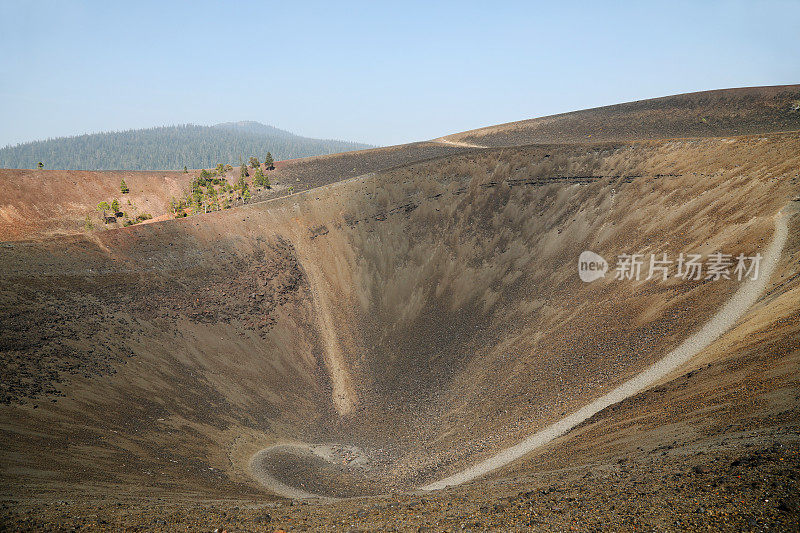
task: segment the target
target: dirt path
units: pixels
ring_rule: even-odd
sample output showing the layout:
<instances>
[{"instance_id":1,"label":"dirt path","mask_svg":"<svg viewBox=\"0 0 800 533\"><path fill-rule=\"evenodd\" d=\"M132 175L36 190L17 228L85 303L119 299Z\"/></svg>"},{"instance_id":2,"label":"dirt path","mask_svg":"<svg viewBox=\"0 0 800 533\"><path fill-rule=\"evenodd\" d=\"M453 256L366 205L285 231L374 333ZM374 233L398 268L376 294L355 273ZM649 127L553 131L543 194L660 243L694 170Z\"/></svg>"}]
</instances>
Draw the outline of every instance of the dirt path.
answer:
<instances>
[{"instance_id":1,"label":"dirt path","mask_svg":"<svg viewBox=\"0 0 800 533\"><path fill-rule=\"evenodd\" d=\"M458 141L453 141L443 137L439 138L433 140L432 142L436 142L438 143L461 147L472 148L488 148L488 147L480 145Z\"/></svg>"},{"instance_id":2,"label":"dirt path","mask_svg":"<svg viewBox=\"0 0 800 533\"><path fill-rule=\"evenodd\" d=\"M727 303L697 332L660 360L636 376L579 410L531 435L519 443L500 452L468 468L443 479L421 487L425 492L462 484L505 466L562 435L600 411L631 396L652 385L688 361L734 325L756 302L766 287L777 264L788 237L788 219L791 215L780 212L775 217L776 228L773 239L763 256L758 279L745 281Z\"/></svg>"}]
</instances>

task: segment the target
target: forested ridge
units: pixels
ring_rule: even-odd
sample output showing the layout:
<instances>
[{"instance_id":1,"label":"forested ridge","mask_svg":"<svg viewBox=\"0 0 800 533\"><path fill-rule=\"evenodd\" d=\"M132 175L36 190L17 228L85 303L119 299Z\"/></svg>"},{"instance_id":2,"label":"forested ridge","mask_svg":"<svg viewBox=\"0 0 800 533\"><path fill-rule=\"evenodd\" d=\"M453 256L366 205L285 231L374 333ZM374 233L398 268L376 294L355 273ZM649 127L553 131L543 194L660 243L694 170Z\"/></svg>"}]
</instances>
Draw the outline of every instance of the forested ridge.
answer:
<instances>
[{"instance_id":1,"label":"forested ridge","mask_svg":"<svg viewBox=\"0 0 800 533\"><path fill-rule=\"evenodd\" d=\"M190 124L113 132L107 132L49 139L0 148L0 168L36 168L40 162L49 169L100 170L177 170L185 168L211 168L222 162L236 165L254 155L262 157L269 151L276 160L282 160L370 148L369 145L337 140L308 138L256 122L238 122L204 126Z\"/></svg>"}]
</instances>

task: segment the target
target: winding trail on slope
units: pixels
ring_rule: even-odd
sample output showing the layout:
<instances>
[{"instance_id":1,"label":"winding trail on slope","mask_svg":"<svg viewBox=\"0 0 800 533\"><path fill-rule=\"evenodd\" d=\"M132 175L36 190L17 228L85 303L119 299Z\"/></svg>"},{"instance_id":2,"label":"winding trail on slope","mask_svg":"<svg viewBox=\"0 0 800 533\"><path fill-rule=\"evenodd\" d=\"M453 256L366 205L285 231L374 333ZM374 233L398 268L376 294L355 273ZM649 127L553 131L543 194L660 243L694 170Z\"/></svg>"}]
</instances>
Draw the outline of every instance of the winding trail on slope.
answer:
<instances>
[{"instance_id":1,"label":"winding trail on slope","mask_svg":"<svg viewBox=\"0 0 800 533\"><path fill-rule=\"evenodd\" d=\"M775 215L775 234L761 261L761 270L757 279L745 281L724 306L697 332L680 344L677 348L636 376L579 410L529 436L519 443L503 450L474 465L443 479L421 487L426 492L462 484L480 477L505 466L555 439L602 410L635 394L652 385L688 361L729 329L755 304L771 278L788 238L788 220L791 215L782 211Z\"/></svg>"}]
</instances>

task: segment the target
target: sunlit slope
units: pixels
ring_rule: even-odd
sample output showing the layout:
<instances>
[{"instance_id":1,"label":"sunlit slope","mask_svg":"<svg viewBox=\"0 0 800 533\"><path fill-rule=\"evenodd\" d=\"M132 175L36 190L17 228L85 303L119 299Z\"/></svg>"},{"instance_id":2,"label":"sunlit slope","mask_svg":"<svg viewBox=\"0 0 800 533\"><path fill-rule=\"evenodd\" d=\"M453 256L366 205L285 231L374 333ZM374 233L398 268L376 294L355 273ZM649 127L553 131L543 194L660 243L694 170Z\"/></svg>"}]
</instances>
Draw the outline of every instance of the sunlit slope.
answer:
<instances>
[{"instance_id":1,"label":"sunlit slope","mask_svg":"<svg viewBox=\"0 0 800 533\"><path fill-rule=\"evenodd\" d=\"M415 487L483 457L588 402L671 350L712 315L738 287L737 281L613 280L613 274L587 285L577 277L577 256L587 248L613 261L620 253L757 253L771 240L774 215L798 193L799 135L785 134L746 138L517 148L458 155L416 164L273 201L191 218L2 248L0 311L3 324L3 474L8 486L41 491L79 482L89 491L113 485L206 494L255 494L262 489L248 469L255 452L277 442L327 442L359 446L369 458L365 487ZM324 490L336 493L336 475L330 474Z\"/></svg>"},{"instance_id":2,"label":"sunlit slope","mask_svg":"<svg viewBox=\"0 0 800 533\"><path fill-rule=\"evenodd\" d=\"M350 178L414 163L476 150L483 146L496 147L548 143L589 143L601 141L635 141L647 139L728 136L800 130L800 85L786 85L699 92L640 101L504 124L455 134L436 140L278 162L275 170L268 173L274 188L257 194L254 200L261 200L303 191ZM124 204L131 199L138 213L147 213L155 217L169 218L169 201L185 194L191 180L199 172L102 172L0 169L0 241L35 239L56 235L85 233L87 215L97 228L104 226L95 207L100 202L118 197ZM130 181L131 194L120 197L119 183L122 176ZM239 177L237 168L227 178L233 182ZM237 161L220 161L233 164Z\"/></svg>"},{"instance_id":3,"label":"sunlit slope","mask_svg":"<svg viewBox=\"0 0 800 533\"><path fill-rule=\"evenodd\" d=\"M644 100L501 124L459 133L443 137L447 141L496 147L559 142L590 142L618 140L660 139L682 137L710 137L800 130L800 85L754 87L697 92Z\"/></svg>"},{"instance_id":4,"label":"sunlit slope","mask_svg":"<svg viewBox=\"0 0 800 533\"><path fill-rule=\"evenodd\" d=\"M192 170L187 173L168 171L89 171L0 169L0 241L11 241L45 238L56 235L73 235L107 229L96 206L103 201L110 203L116 197L121 203L121 209L134 219L137 214L146 213L156 218L171 219L170 200L183 197L189 192L191 180L199 175L199 170ZM275 171L267 172L274 188L257 193L254 201L297 192L364 174L418 161L464 152L464 148L428 142L403 145L277 162ZM229 183L235 183L239 176L238 166L227 174ZM120 184L123 177L130 189L130 194L121 194ZM93 225L87 229L86 217Z\"/></svg>"},{"instance_id":5,"label":"sunlit slope","mask_svg":"<svg viewBox=\"0 0 800 533\"><path fill-rule=\"evenodd\" d=\"M86 218L88 217L94 229L101 229L104 225L96 205L104 201L110 204L116 197L120 202L121 208L133 219L138 214L147 213L156 218L169 212L169 202L172 197L180 197L188 186L193 176L182 172L87 171L0 169L0 241L10 241L86 232ZM122 195L120 182L124 179L131 192Z\"/></svg>"}]
</instances>

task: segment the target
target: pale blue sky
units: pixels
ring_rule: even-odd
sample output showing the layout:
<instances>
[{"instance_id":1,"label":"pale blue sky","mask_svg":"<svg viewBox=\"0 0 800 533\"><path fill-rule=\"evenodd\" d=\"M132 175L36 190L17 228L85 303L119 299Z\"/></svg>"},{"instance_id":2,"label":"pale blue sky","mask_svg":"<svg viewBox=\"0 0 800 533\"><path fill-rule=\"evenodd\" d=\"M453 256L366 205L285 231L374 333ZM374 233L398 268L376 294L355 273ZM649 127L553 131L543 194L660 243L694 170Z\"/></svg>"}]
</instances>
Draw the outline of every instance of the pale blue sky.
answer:
<instances>
[{"instance_id":1,"label":"pale blue sky","mask_svg":"<svg viewBox=\"0 0 800 533\"><path fill-rule=\"evenodd\" d=\"M210 124L223 121L256 120L304 135L386 144L420 140L481 126L607 104L705 89L800 82L800 1L764 2L485 2L312 3L286 2L92 2L0 0L0 146L29 140L99 131L182 123Z\"/></svg>"}]
</instances>

